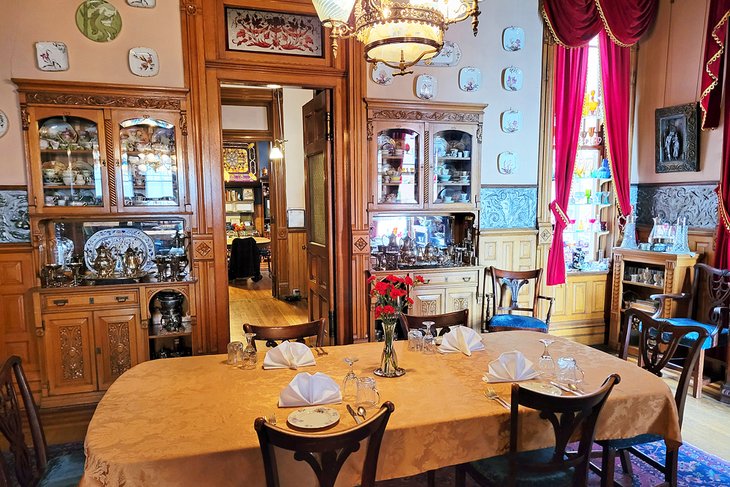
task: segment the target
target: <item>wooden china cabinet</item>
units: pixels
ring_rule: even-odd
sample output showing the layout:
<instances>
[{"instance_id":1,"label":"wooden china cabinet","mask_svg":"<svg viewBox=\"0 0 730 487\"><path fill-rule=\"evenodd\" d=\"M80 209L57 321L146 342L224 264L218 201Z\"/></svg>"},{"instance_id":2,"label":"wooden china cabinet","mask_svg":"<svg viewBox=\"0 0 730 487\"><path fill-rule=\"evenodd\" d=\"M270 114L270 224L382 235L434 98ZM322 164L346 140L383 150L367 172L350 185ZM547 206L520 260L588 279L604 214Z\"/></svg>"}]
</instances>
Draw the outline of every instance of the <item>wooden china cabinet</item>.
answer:
<instances>
[{"instance_id":1,"label":"wooden china cabinet","mask_svg":"<svg viewBox=\"0 0 730 487\"><path fill-rule=\"evenodd\" d=\"M370 274L382 279L388 275L423 275L425 283L410 290L414 303L408 312L417 315L438 314L469 308L471 326L479 330L480 275L483 269L477 262L481 178L480 174L483 114L486 105L471 104L427 103L366 99L370 201L368 205L371 257ZM376 322L371 315L370 336L375 336Z\"/></svg>"},{"instance_id":2,"label":"wooden china cabinet","mask_svg":"<svg viewBox=\"0 0 730 487\"><path fill-rule=\"evenodd\" d=\"M202 352L202 332L196 324L196 281L192 274L192 253L186 249L192 216L188 178L186 104L187 90L17 79L27 158L28 202L37 285L32 291L34 324L41 361L40 403L43 408L95 403L119 375L139 362L163 356ZM152 326L159 314L159 297L172 293L179 303L181 325L170 334ZM94 273L94 261L101 242L113 249L116 271L110 279ZM125 247L134 251L143 266L136 274L122 278L119 272ZM157 263L166 258L185 270L167 276ZM78 271L76 280L71 274L75 264Z\"/></svg>"}]
</instances>

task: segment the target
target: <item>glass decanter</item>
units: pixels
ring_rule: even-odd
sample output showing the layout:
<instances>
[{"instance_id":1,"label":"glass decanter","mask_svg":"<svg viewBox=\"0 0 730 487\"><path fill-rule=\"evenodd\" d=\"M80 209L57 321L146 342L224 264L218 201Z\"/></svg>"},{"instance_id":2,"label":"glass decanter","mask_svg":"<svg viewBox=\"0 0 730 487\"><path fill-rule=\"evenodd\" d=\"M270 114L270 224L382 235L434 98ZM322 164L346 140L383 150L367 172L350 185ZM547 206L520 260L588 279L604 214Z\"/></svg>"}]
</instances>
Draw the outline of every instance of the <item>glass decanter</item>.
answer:
<instances>
[{"instance_id":1,"label":"glass decanter","mask_svg":"<svg viewBox=\"0 0 730 487\"><path fill-rule=\"evenodd\" d=\"M246 346L242 352L242 368L247 369L252 369L256 367L257 359L257 352L254 346L254 340L255 333L245 333Z\"/></svg>"}]
</instances>

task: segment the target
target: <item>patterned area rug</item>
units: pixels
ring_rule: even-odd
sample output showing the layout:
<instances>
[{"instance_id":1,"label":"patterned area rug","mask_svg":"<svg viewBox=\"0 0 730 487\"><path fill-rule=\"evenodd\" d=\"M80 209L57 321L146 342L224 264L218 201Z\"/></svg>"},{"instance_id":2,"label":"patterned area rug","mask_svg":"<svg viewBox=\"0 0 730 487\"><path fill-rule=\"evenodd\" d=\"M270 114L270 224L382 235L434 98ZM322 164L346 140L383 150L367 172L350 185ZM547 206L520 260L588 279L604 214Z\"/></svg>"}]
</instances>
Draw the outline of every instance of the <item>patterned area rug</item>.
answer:
<instances>
[{"instance_id":1,"label":"patterned area rug","mask_svg":"<svg viewBox=\"0 0 730 487\"><path fill-rule=\"evenodd\" d=\"M730 463L685 443L680 450L678 486L730 487ZM660 485L664 481L663 477L649 466L633 458L634 478L623 475L617 459L616 480L626 487L644 487ZM427 485L426 473L415 476L402 478L377 483L378 487L419 487ZM436 487L454 487L454 468L439 469L436 473ZM59 445L49 446L49 457L76 450L83 451L83 442L76 442ZM665 449L663 441L640 447L644 452L658 460L663 462ZM598 476L591 472L589 480L589 487L598 486L600 482ZM4 451L3 455L7 465L11 462L10 454ZM467 478L467 487L473 487L476 485ZM7 470L12 476L12 467ZM18 485L14 478L12 485Z\"/></svg>"}]
</instances>

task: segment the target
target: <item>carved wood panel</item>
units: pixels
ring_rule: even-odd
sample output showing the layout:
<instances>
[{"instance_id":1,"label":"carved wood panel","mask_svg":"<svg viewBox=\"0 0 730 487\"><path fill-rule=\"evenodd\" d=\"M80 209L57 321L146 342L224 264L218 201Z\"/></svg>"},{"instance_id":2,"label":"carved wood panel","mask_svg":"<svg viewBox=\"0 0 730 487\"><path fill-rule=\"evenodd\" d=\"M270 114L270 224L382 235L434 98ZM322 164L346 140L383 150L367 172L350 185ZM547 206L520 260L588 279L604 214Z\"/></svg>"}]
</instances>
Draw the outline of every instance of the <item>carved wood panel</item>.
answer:
<instances>
[{"instance_id":1,"label":"carved wood panel","mask_svg":"<svg viewBox=\"0 0 730 487\"><path fill-rule=\"evenodd\" d=\"M139 310L134 308L94 312L94 325L96 353L96 364L99 390L105 390L124 372L139 362L137 346L137 338L139 326Z\"/></svg>"},{"instance_id":2,"label":"carved wood panel","mask_svg":"<svg viewBox=\"0 0 730 487\"><path fill-rule=\"evenodd\" d=\"M48 383L47 393L57 395L85 392L90 392L96 390L96 371L94 365L92 317L91 313L81 312L68 312L64 313L51 313L44 315L46 332L43 338L45 353L45 364Z\"/></svg>"},{"instance_id":3,"label":"carved wood panel","mask_svg":"<svg viewBox=\"0 0 730 487\"><path fill-rule=\"evenodd\" d=\"M411 296L414 300L414 303L412 307L412 314L419 316L427 315L440 314L445 313L445 289L438 289L417 290L412 291Z\"/></svg>"}]
</instances>

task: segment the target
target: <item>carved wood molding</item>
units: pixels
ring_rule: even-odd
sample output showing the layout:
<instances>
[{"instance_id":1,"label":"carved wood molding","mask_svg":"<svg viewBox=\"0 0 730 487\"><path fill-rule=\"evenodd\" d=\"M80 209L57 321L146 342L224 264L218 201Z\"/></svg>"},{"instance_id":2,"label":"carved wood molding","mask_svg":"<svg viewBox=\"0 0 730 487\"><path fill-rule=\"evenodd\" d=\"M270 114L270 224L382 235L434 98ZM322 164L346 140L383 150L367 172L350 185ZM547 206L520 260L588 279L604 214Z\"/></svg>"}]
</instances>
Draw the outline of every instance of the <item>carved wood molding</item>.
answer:
<instances>
[{"instance_id":1,"label":"carved wood molding","mask_svg":"<svg viewBox=\"0 0 730 487\"><path fill-rule=\"evenodd\" d=\"M37 92L27 92L25 95L27 103L44 104L52 104L86 106L113 107L129 108L175 110L180 110L181 106L181 100L172 98L161 98L139 97L119 95L77 94L46 92L39 91Z\"/></svg>"},{"instance_id":2,"label":"carved wood molding","mask_svg":"<svg viewBox=\"0 0 730 487\"><path fill-rule=\"evenodd\" d=\"M194 260L213 260L214 256L214 250L213 241L212 237L204 238L199 238L193 235L193 256Z\"/></svg>"},{"instance_id":3,"label":"carved wood molding","mask_svg":"<svg viewBox=\"0 0 730 487\"><path fill-rule=\"evenodd\" d=\"M25 105L24 103L20 105L21 111L21 117L22 129L24 130L28 130L30 125L30 117L28 109L26 103Z\"/></svg>"},{"instance_id":4,"label":"carved wood molding","mask_svg":"<svg viewBox=\"0 0 730 487\"><path fill-rule=\"evenodd\" d=\"M189 306L192 306L190 295L190 288L186 285L176 285L172 284L162 288L158 287L146 289L146 302L148 306L152 298L158 293L164 291L172 291L177 292L183 295L188 301Z\"/></svg>"},{"instance_id":5,"label":"carved wood molding","mask_svg":"<svg viewBox=\"0 0 730 487\"><path fill-rule=\"evenodd\" d=\"M115 378L119 377L132 366L131 353L131 343L129 331L130 324L125 320L120 322L112 322L107 325L107 329L109 348L109 361L111 376Z\"/></svg>"},{"instance_id":6,"label":"carved wood molding","mask_svg":"<svg viewBox=\"0 0 730 487\"><path fill-rule=\"evenodd\" d=\"M363 231L356 231L352 230L352 250L353 254L370 254L369 236L369 232L367 230Z\"/></svg>"},{"instance_id":7,"label":"carved wood molding","mask_svg":"<svg viewBox=\"0 0 730 487\"><path fill-rule=\"evenodd\" d=\"M376 120L380 119L389 120L395 120L452 122L479 123L481 119L481 114L477 113L446 111L422 110L378 109L380 110L370 110L368 118ZM478 138L482 141L478 131Z\"/></svg>"},{"instance_id":8,"label":"carved wood molding","mask_svg":"<svg viewBox=\"0 0 730 487\"><path fill-rule=\"evenodd\" d=\"M180 0L180 7L181 11L186 13L188 15L192 16L197 15L200 8L198 4L197 0Z\"/></svg>"}]
</instances>

